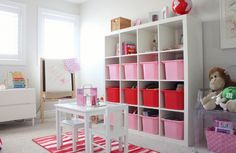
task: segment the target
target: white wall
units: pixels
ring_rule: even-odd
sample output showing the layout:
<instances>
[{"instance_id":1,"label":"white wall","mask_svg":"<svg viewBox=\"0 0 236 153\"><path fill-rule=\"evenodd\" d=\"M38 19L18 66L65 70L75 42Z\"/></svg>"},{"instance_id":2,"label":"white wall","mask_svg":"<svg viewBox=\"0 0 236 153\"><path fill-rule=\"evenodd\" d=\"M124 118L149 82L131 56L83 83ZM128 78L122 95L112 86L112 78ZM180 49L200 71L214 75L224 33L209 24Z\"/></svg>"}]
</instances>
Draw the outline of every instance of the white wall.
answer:
<instances>
[{"instance_id":1,"label":"white wall","mask_svg":"<svg viewBox=\"0 0 236 153\"><path fill-rule=\"evenodd\" d=\"M81 5L80 9L81 19L81 60L82 74L81 78L83 83L91 83L99 88L99 94L103 96L104 90L104 37L106 33L110 32L110 20L120 16L132 19L141 18L143 19L148 18L148 12L159 10L164 6L170 4L172 0L103 0L91 0ZM193 8L190 14L201 19L203 23L203 34L204 56L204 60L205 82L206 86L208 82L207 75L208 71L211 67L216 65L224 67L235 64L236 49L222 51L220 48L220 38L219 9L219 0L193 0Z\"/></svg>"},{"instance_id":2,"label":"white wall","mask_svg":"<svg viewBox=\"0 0 236 153\"><path fill-rule=\"evenodd\" d=\"M26 27L27 25L26 32L26 64L22 66L0 66L0 83L5 79L8 71L13 71L18 70L22 71L26 73L30 82L30 86L36 88L36 91L39 97L39 66L37 62L38 54L37 44L38 38L37 39L38 32L37 28L38 24L38 9L39 7L51 9L74 14L79 14L79 6L71 3L65 2L62 0L11 0L11 1L25 4L27 9L26 14ZM2 0L0 0L1 3Z\"/></svg>"}]
</instances>

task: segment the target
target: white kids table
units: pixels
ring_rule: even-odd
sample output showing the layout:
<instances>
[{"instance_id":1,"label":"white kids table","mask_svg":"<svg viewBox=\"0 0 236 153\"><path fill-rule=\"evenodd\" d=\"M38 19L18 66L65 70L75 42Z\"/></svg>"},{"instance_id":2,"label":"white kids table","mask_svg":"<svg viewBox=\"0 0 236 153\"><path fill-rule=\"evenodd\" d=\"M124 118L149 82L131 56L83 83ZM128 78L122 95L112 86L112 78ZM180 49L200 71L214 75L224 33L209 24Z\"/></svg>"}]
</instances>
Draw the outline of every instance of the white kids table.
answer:
<instances>
[{"instance_id":1,"label":"white kids table","mask_svg":"<svg viewBox=\"0 0 236 153\"><path fill-rule=\"evenodd\" d=\"M56 126L57 144L57 148L60 148L62 143L62 138L61 134L62 134L60 129L61 115L63 113L67 113L76 115L85 117L84 118L85 140L85 151L86 153L90 153L91 152L90 147L90 139L89 135L90 121L90 117L94 115L100 115L105 114L105 110L110 107L115 106L120 104L112 103L106 103L106 105L100 106L78 106L75 100L75 103L67 103L55 104L56 110Z\"/></svg>"}]
</instances>

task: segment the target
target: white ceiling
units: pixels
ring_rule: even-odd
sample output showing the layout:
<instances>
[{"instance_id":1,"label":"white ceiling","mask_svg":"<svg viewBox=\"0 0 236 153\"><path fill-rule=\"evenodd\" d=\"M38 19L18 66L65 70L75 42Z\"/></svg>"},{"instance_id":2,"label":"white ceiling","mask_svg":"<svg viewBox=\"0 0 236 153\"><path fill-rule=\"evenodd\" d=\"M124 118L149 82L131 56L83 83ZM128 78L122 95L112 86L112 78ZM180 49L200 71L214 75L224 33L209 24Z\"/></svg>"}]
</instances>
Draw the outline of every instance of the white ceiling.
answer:
<instances>
[{"instance_id":1,"label":"white ceiling","mask_svg":"<svg viewBox=\"0 0 236 153\"><path fill-rule=\"evenodd\" d=\"M87 1L89 0L65 0L65 1L79 4L82 3L86 2Z\"/></svg>"}]
</instances>

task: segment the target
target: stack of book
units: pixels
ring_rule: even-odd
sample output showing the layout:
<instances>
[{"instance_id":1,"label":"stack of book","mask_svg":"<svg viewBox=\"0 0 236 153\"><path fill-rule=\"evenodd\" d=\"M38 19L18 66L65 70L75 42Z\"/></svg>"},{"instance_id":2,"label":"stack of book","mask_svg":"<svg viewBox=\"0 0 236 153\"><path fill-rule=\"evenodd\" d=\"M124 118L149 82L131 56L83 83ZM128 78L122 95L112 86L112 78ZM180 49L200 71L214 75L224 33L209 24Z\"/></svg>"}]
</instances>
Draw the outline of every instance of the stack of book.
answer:
<instances>
[{"instance_id":1,"label":"stack of book","mask_svg":"<svg viewBox=\"0 0 236 153\"><path fill-rule=\"evenodd\" d=\"M25 88L25 80L22 73L20 72L12 72L13 87L14 88Z\"/></svg>"}]
</instances>

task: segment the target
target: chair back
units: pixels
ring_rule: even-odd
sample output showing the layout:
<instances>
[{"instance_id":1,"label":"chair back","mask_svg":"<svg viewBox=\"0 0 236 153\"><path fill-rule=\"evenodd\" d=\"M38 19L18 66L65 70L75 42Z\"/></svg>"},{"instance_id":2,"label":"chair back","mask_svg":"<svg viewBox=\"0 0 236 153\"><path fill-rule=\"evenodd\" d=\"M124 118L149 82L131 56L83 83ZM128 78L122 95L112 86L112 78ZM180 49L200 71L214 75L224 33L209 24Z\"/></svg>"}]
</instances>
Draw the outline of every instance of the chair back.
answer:
<instances>
[{"instance_id":1,"label":"chair back","mask_svg":"<svg viewBox=\"0 0 236 153\"><path fill-rule=\"evenodd\" d=\"M121 104L117 105L109 106L106 110L105 116L105 120L104 122L106 126L106 130L109 131L113 130L114 131L118 131L122 129L124 129L128 130L128 106L126 105ZM111 122L110 117L112 116L113 123L111 127Z\"/></svg>"}]
</instances>

